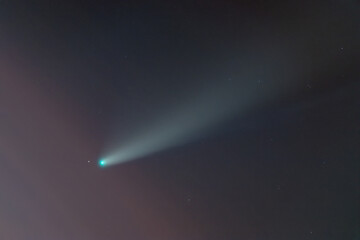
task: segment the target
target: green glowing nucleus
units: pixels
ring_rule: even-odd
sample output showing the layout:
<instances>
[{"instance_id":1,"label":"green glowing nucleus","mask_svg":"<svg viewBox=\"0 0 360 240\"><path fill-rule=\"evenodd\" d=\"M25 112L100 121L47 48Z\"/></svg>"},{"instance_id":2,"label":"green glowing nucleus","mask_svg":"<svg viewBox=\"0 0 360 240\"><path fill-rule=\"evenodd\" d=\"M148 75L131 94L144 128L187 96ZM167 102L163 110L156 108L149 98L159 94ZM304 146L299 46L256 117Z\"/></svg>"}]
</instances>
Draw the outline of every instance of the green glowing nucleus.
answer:
<instances>
[{"instance_id":1,"label":"green glowing nucleus","mask_svg":"<svg viewBox=\"0 0 360 240\"><path fill-rule=\"evenodd\" d=\"M99 160L98 165L101 167L105 167L106 165L106 161L104 159L100 159L102 160Z\"/></svg>"}]
</instances>

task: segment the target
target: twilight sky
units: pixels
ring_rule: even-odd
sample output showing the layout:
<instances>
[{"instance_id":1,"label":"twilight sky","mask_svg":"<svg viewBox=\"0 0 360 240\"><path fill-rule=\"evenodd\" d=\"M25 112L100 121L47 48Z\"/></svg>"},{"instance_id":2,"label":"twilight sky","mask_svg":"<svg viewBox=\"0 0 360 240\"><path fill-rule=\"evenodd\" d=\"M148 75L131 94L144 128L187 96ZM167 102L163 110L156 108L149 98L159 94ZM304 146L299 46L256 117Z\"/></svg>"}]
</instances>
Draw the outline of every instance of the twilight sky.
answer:
<instances>
[{"instance_id":1,"label":"twilight sky","mask_svg":"<svg viewBox=\"0 0 360 240\"><path fill-rule=\"evenodd\" d=\"M356 0L302 1L229 0L217 1L121 1L105 4L100 1L19 1L1 0L0 5L0 239L11 240L154 240L356 240L360 238L359 176L360 144L360 5ZM114 155L114 165L104 168L98 167L98 159Z\"/></svg>"}]
</instances>

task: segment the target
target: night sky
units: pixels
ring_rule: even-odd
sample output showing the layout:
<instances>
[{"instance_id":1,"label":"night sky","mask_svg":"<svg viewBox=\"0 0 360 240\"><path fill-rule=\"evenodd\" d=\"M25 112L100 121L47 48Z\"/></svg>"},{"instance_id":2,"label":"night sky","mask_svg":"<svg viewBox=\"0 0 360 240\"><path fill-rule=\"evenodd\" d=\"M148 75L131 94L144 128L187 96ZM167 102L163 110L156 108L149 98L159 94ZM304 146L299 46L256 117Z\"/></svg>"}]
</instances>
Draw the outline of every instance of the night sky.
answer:
<instances>
[{"instance_id":1,"label":"night sky","mask_svg":"<svg viewBox=\"0 0 360 240\"><path fill-rule=\"evenodd\" d=\"M360 240L360 184L360 2L355 0L271 1L261 0L175 1L119 1L115 3L101 3L106 1L40 1L0 0L0 240L298 240ZM97 162L106 154L131 150L132 154L127 161L101 168Z\"/></svg>"}]
</instances>

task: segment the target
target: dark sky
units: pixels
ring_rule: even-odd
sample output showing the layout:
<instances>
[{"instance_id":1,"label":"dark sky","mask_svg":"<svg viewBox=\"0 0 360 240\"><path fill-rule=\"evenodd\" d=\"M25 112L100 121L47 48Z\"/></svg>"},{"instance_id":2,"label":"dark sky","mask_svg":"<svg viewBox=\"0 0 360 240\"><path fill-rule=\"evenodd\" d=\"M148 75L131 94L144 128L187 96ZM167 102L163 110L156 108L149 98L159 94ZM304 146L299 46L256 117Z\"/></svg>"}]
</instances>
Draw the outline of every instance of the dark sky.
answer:
<instances>
[{"instance_id":1,"label":"dark sky","mask_svg":"<svg viewBox=\"0 0 360 240\"><path fill-rule=\"evenodd\" d=\"M360 3L354 0L304 1L241 1L121 1L105 4L100 1L20 1L0 0L0 240L119 240L290 240L357 240L360 236L359 182L360 138ZM214 84L231 86L234 91L244 92L252 84L263 91L250 91L246 112L238 108L229 118L192 141L126 163L104 168L98 168L97 160L114 136L128 135L169 111L176 112L182 103L192 104L200 90ZM276 84L280 81L285 86L281 90ZM272 97L263 98L263 92Z\"/></svg>"}]
</instances>

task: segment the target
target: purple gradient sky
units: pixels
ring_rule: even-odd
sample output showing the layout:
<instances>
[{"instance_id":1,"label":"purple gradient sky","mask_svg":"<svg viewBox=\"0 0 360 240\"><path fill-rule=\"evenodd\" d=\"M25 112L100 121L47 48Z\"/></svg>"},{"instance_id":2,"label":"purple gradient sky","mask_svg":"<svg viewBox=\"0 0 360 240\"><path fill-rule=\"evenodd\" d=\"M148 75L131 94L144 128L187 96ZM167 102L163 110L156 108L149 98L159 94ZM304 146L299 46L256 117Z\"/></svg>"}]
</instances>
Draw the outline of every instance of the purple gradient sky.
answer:
<instances>
[{"instance_id":1,"label":"purple gradient sky","mask_svg":"<svg viewBox=\"0 0 360 240\"><path fill-rule=\"evenodd\" d=\"M356 1L306 2L294 4L289 1L276 1L270 4L265 1L223 1L160 3L131 2L103 5L93 2L50 3L45 1L26 2L0 1L0 240L76 240L115 239L138 240L148 239L181 240L242 239L246 240L335 239L353 240L359 237L358 227L360 118L359 79L358 63L359 57L359 16L354 13L360 6ZM116 134L135 128L146 112L156 115L151 102L165 104L176 99L175 90L204 84L203 80L192 82L195 76L237 81L238 62L242 52L250 51L244 39L264 41L264 51L272 38L278 44L285 40L290 46L301 45L305 49L299 89L275 102L250 111L248 116L234 116L223 129L195 142L119 166L103 169L97 167L97 160L109 138L109 131L115 122L119 125ZM269 38L259 39L258 29ZM274 83L264 81L261 86L266 87ZM263 60L248 59L256 65Z\"/></svg>"}]
</instances>

